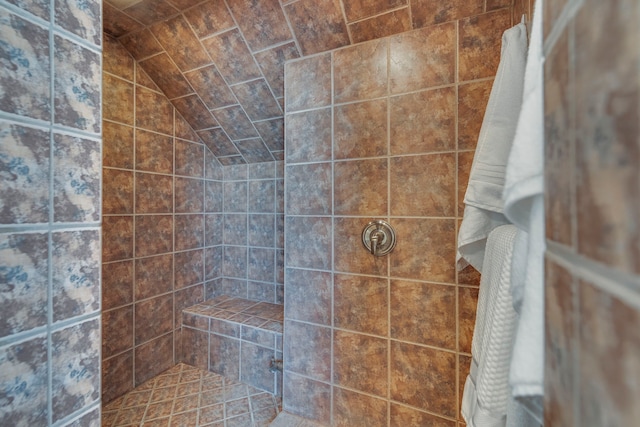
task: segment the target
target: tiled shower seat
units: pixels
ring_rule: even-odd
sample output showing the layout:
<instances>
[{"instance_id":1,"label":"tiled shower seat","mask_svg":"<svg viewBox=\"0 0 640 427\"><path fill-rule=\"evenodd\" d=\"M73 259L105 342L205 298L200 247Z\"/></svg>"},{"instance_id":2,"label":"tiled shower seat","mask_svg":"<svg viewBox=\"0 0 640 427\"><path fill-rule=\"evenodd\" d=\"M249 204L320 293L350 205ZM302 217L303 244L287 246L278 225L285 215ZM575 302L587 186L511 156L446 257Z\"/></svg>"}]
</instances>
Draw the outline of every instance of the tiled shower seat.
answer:
<instances>
[{"instance_id":1,"label":"tiled shower seat","mask_svg":"<svg viewBox=\"0 0 640 427\"><path fill-rule=\"evenodd\" d=\"M283 306L233 297L220 296L182 310L182 361L187 364L211 371L271 393L282 396L282 373L269 371L271 359L282 360Z\"/></svg>"}]
</instances>

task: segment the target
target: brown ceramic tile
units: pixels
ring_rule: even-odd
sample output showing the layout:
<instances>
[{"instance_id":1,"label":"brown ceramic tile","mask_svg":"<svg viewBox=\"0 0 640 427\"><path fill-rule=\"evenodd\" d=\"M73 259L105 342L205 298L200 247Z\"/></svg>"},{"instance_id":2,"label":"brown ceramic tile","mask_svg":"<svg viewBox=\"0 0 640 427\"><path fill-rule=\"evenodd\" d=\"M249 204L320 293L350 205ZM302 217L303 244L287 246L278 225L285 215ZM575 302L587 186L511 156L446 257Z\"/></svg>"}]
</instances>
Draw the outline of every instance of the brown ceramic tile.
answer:
<instances>
[{"instance_id":1,"label":"brown ceramic tile","mask_svg":"<svg viewBox=\"0 0 640 427\"><path fill-rule=\"evenodd\" d=\"M261 138L254 138L241 141L236 141L235 144L241 154L247 163L267 162L274 161L273 157Z\"/></svg>"},{"instance_id":2,"label":"brown ceramic tile","mask_svg":"<svg viewBox=\"0 0 640 427\"><path fill-rule=\"evenodd\" d=\"M168 295L160 296L140 302L135 304L135 338L136 346L166 333L173 329L173 295Z\"/></svg>"},{"instance_id":3,"label":"brown ceramic tile","mask_svg":"<svg viewBox=\"0 0 640 427\"><path fill-rule=\"evenodd\" d=\"M464 213L464 199L468 184L469 177L474 156L474 151L468 151L466 152L458 152L458 169L457 174L458 178L457 199L457 216L462 217Z\"/></svg>"},{"instance_id":4,"label":"brown ceramic tile","mask_svg":"<svg viewBox=\"0 0 640 427\"><path fill-rule=\"evenodd\" d=\"M111 216L102 218L102 226L103 234L102 241L103 251L102 256L103 262L113 261L131 258L133 255L133 216Z\"/></svg>"},{"instance_id":5,"label":"brown ceramic tile","mask_svg":"<svg viewBox=\"0 0 640 427\"><path fill-rule=\"evenodd\" d=\"M397 10L365 20L349 24L349 28L354 43L358 43L380 38L408 31L412 29L412 25L408 6L407 8Z\"/></svg>"},{"instance_id":6,"label":"brown ceramic tile","mask_svg":"<svg viewBox=\"0 0 640 427\"><path fill-rule=\"evenodd\" d=\"M152 32L181 71L187 71L210 64L210 59L188 24L184 17L180 15L167 21L156 24L151 27Z\"/></svg>"},{"instance_id":7,"label":"brown ceramic tile","mask_svg":"<svg viewBox=\"0 0 640 427\"><path fill-rule=\"evenodd\" d=\"M335 327L371 334L386 336L388 332L388 300L387 296L388 284L386 279L368 277L336 274L334 278L334 323Z\"/></svg>"},{"instance_id":8,"label":"brown ceramic tile","mask_svg":"<svg viewBox=\"0 0 640 427\"><path fill-rule=\"evenodd\" d=\"M580 383L579 412L582 418L578 423L592 425L609 425L619 423L623 425L634 425L636 417L640 415L634 398L640 376L640 362L637 355L640 350L640 335L638 328L631 326L640 323L640 315L638 309L585 281L580 281L580 330L579 367ZM614 354L615 361L610 361Z\"/></svg>"},{"instance_id":9,"label":"brown ceramic tile","mask_svg":"<svg viewBox=\"0 0 640 427\"><path fill-rule=\"evenodd\" d=\"M390 93L397 94L455 82L456 23L445 23L393 36L390 40Z\"/></svg>"},{"instance_id":10,"label":"brown ceramic tile","mask_svg":"<svg viewBox=\"0 0 640 427\"><path fill-rule=\"evenodd\" d=\"M156 93L144 88L138 86L136 90L136 126L138 127L167 135L173 135L173 122L174 108L164 95Z\"/></svg>"},{"instance_id":11,"label":"brown ceramic tile","mask_svg":"<svg viewBox=\"0 0 640 427\"><path fill-rule=\"evenodd\" d=\"M388 364L387 360L388 346L388 340L349 332L334 331L333 372L335 384L380 396L386 397L387 391L387 374Z\"/></svg>"},{"instance_id":12,"label":"brown ceramic tile","mask_svg":"<svg viewBox=\"0 0 640 427\"><path fill-rule=\"evenodd\" d=\"M323 425L328 424L330 420L331 398L331 385L316 381L296 375L290 372L285 372L283 399L283 410L295 414L305 415L305 418L319 422ZM300 393L300 390L305 390L305 393Z\"/></svg>"},{"instance_id":13,"label":"brown ceramic tile","mask_svg":"<svg viewBox=\"0 0 640 427\"><path fill-rule=\"evenodd\" d=\"M487 105L493 82L492 80L462 84L458 88L458 149L475 149L483 120L486 106Z\"/></svg>"},{"instance_id":14,"label":"brown ceramic tile","mask_svg":"<svg viewBox=\"0 0 640 427\"><path fill-rule=\"evenodd\" d=\"M108 359L105 358L102 363L102 401L105 405L122 395L133 389L133 351L131 350Z\"/></svg>"},{"instance_id":15,"label":"brown ceramic tile","mask_svg":"<svg viewBox=\"0 0 640 427\"><path fill-rule=\"evenodd\" d=\"M456 160L454 154L433 154L429 155L391 158L390 167L390 185L393 190L391 197L391 215L414 216L455 216L456 212L455 207L455 167Z\"/></svg>"},{"instance_id":16,"label":"brown ceramic tile","mask_svg":"<svg viewBox=\"0 0 640 427\"><path fill-rule=\"evenodd\" d=\"M217 122L211 113L197 95L193 94L185 97L173 99L172 102L175 107L180 113L189 123L194 130L198 130L210 128L218 126Z\"/></svg>"},{"instance_id":17,"label":"brown ceramic tile","mask_svg":"<svg viewBox=\"0 0 640 427\"><path fill-rule=\"evenodd\" d=\"M135 297L136 301L160 295L171 291L173 287L173 255L168 254L159 256L147 258L136 259L135 264Z\"/></svg>"},{"instance_id":18,"label":"brown ceramic tile","mask_svg":"<svg viewBox=\"0 0 640 427\"><path fill-rule=\"evenodd\" d=\"M511 26L511 14L509 9L501 9L496 11L464 19L459 22L459 39L458 78L460 82L494 76L496 72L500 58L502 33Z\"/></svg>"},{"instance_id":19,"label":"brown ceramic tile","mask_svg":"<svg viewBox=\"0 0 640 427\"><path fill-rule=\"evenodd\" d=\"M458 357L458 402L460 407L458 409L458 419L463 420L461 412L461 404L465 386L466 380L469 375L471 366L472 357L459 354ZM466 424L462 423L459 421L458 425L462 427L466 427Z\"/></svg>"},{"instance_id":20,"label":"brown ceramic tile","mask_svg":"<svg viewBox=\"0 0 640 427\"><path fill-rule=\"evenodd\" d=\"M545 266L545 343L545 425L574 425L578 424L574 418L573 410L566 410L571 407L579 391L574 389L576 371L574 367L578 362L577 347L578 341L577 328L574 324L575 314L577 308L574 303L575 287L571 273L564 268L552 262L548 261Z\"/></svg>"},{"instance_id":21,"label":"brown ceramic tile","mask_svg":"<svg viewBox=\"0 0 640 427\"><path fill-rule=\"evenodd\" d=\"M126 35L119 40L130 54L137 60L140 60L158 53L162 52L163 48L158 42L149 29L146 28L140 31Z\"/></svg>"},{"instance_id":22,"label":"brown ceramic tile","mask_svg":"<svg viewBox=\"0 0 640 427\"><path fill-rule=\"evenodd\" d=\"M296 44L292 42L283 45L277 46L273 48L259 52L254 55L268 83L276 97L280 97L284 96L284 63L288 60L300 57Z\"/></svg>"},{"instance_id":23,"label":"brown ceramic tile","mask_svg":"<svg viewBox=\"0 0 640 427\"><path fill-rule=\"evenodd\" d=\"M331 182L331 163L316 163L318 164L296 165L288 166L286 171L288 180L288 188L286 193L287 213L291 215L324 215L331 214L332 209Z\"/></svg>"},{"instance_id":24,"label":"brown ceramic tile","mask_svg":"<svg viewBox=\"0 0 640 427\"><path fill-rule=\"evenodd\" d=\"M135 384L139 385L168 369L174 364L173 355L173 338L171 333L165 335L139 346L134 350L135 356Z\"/></svg>"},{"instance_id":25,"label":"brown ceramic tile","mask_svg":"<svg viewBox=\"0 0 640 427\"><path fill-rule=\"evenodd\" d=\"M182 362L194 366L203 370L208 370L209 340L209 333L190 328L183 328L182 349Z\"/></svg>"},{"instance_id":26,"label":"brown ceramic tile","mask_svg":"<svg viewBox=\"0 0 640 427\"><path fill-rule=\"evenodd\" d=\"M107 310L133 302L133 261L122 261L114 263L103 264L102 271L102 309Z\"/></svg>"},{"instance_id":27,"label":"brown ceramic tile","mask_svg":"<svg viewBox=\"0 0 640 427\"><path fill-rule=\"evenodd\" d=\"M106 2L103 5L103 26L105 33L106 33L114 37L119 37L142 28L142 24L123 13Z\"/></svg>"},{"instance_id":28,"label":"brown ceramic tile","mask_svg":"<svg viewBox=\"0 0 640 427\"><path fill-rule=\"evenodd\" d=\"M411 0L411 8L413 24L414 28L420 28L435 24L456 20L480 14L484 11L484 0L454 0L446 2L441 2L437 0Z\"/></svg>"},{"instance_id":29,"label":"brown ceramic tile","mask_svg":"<svg viewBox=\"0 0 640 427\"><path fill-rule=\"evenodd\" d=\"M279 151L284 149L284 118L277 118L270 120L262 121L253 123L265 144L274 155L273 151Z\"/></svg>"},{"instance_id":30,"label":"brown ceramic tile","mask_svg":"<svg viewBox=\"0 0 640 427\"><path fill-rule=\"evenodd\" d=\"M572 120L570 116L571 102L573 95L570 90L569 49L569 39L566 30L555 44L554 49L546 56L545 65L545 142L545 180L547 187L545 194L545 222L547 238L568 246L572 246L572 230L571 223L573 183L573 169L569 166L572 162L572 146L574 142L571 134Z\"/></svg>"},{"instance_id":31,"label":"brown ceramic tile","mask_svg":"<svg viewBox=\"0 0 640 427\"><path fill-rule=\"evenodd\" d=\"M105 34L103 40L103 70L107 72L130 81L133 81L134 71L134 63L133 59L121 43L116 39Z\"/></svg>"},{"instance_id":32,"label":"brown ceramic tile","mask_svg":"<svg viewBox=\"0 0 640 427\"><path fill-rule=\"evenodd\" d=\"M371 219L369 218L349 218L339 217L334 219L334 234L341 237L335 240L335 263L334 270L344 272L379 275L383 276L388 274L387 261L384 257L376 257L372 256L362 243L362 239L361 234L363 229Z\"/></svg>"},{"instance_id":33,"label":"brown ceramic tile","mask_svg":"<svg viewBox=\"0 0 640 427\"><path fill-rule=\"evenodd\" d=\"M236 105L216 110L213 112L216 118L228 136L233 140L238 140L258 137L259 136L257 132L241 106Z\"/></svg>"},{"instance_id":34,"label":"brown ceramic tile","mask_svg":"<svg viewBox=\"0 0 640 427\"><path fill-rule=\"evenodd\" d=\"M103 124L103 167L113 167L127 169L133 169L133 128L115 123L105 121Z\"/></svg>"},{"instance_id":35,"label":"brown ceramic tile","mask_svg":"<svg viewBox=\"0 0 640 427\"><path fill-rule=\"evenodd\" d=\"M456 350L456 290L454 286L394 280L391 282L390 303L390 329L392 338L453 350Z\"/></svg>"},{"instance_id":36,"label":"brown ceramic tile","mask_svg":"<svg viewBox=\"0 0 640 427\"><path fill-rule=\"evenodd\" d=\"M383 427L387 426L387 401L379 399L336 387L333 394L334 404L334 426L353 426L365 422L368 427L372 427L376 426Z\"/></svg>"},{"instance_id":37,"label":"brown ceramic tile","mask_svg":"<svg viewBox=\"0 0 640 427\"><path fill-rule=\"evenodd\" d=\"M184 12L184 15L191 25L199 38L203 38L208 36L231 28L235 26L234 21L225 4L224 0L213 0L199 4L199 5Z\"/></svg>"},{"instance_id":38,"label":"brown ceramic tile","mask_svg":"<svg viewBox=\"0 0 640 427\"><path fill-rule=\"evenodd\" d=\"M391 374L391 398L396 401L408 404L414 407L423 408L429 412L455 418L457 413L456 404L456 358L455 354L410 344L391 341L391 358L390 362Z\"/></svg>"},{"instance_id":39,"label":"brown ceramic tile","mask_svg":"<svg viewBox=\"0 0 640 427\"><path fill-rule=\"evenodd\" d=\"M133 347L133 306L129 305L109 311L103 312L102 317L103 321L102 334L102 354L105 359Z\"/></svg>"},{"instance_id":40,"label":"brown ceramic tile","mask_svg":"<svg viewBox=\"0 0 640 427\"><path fill-rule=\"evenodd\" d=\"M285 321L285 328L287 330L288 340L285 340L285 359L284 363L288 370L304 375L311 378L323 381L329 381L331 376L331 365L330 361L331 347L331 329L329 328L292 321Z\"/></svg>"},{"instance_id":41,"label":"brown ceramic tile","mask_svg":"<svg viewBox=\"0 0 640 427\"><path fill-rule=\"evenodd\" d=\"M103 189L102 208L103 214L133 214L133 173L130 171L124 171L104 168L102 177Z\"/></svg>"},{"instance_id":42,"label":"brown ceramic tile","mask_svg":"<svg viewBox=\"0 0 640 427\"><path fill-rule=\"evenodd\" d=\"M202 144L198 144L180 141L175 141L175 174L179 175L195 177L202 177L204 173L204 167L203 163L204 153Z\"/></svg>"},{"instance_id":43,"label":"brown ceramic tile","mask_svg":"<svg viewBox=\"0 0 640 427\"><path fill-rule=\"evenodd\" d=\"M444 219L404 219L396 218L391 223L395 229L398 243L391 256L390 260L392 276L422 280L452 283L455 279L454 263L455 259L455 229L454 220Z\"/></svg>"},{"instance_id":44,"label":"brown ceramic tile","mask_svg":"<svg viewBox=\"0 0 640 427\"><path fill-rule=\"evenodd\" d=\"M471 266L467 266L462 270L458 272L458 284L462 284L475 286L479 286L480 282L481 275L476 269Z\"/></svg>"},{"instance_id":45,"label":"brown ceramic tile","mask_svg":"<svg viewBox=\"0 0 640 427\"><path fill-rule=\"evenodd\" d=\"M136 140L136 164L135 166L137 170L169 174L173 174L173 141L171 137L157 134L140 130L136 130L135 134Z\"/></svg>"},{"instance_id":46,"label":"brown ceramic tile","mask_svg":"<svg viewBox=\"0 0 640 427\"><path fill-rule=\"evenodd\" d=\"M192 142L201 142L199 138L195 132L188 123L182 116L179 112L176 112L174 119L175 120L174 127L175 125L174 133L174 137Z\"/></svg>"},{"instance_id":47,"label":"brown ceramic tile","mask_svg":"<svg viewBox=\"0 0 640 427\"><path fill-rule=\"evenodd\" d=\"M200 97L209 109L218 108L238 103L233 94L214 65L205 67L184 74Z\"/></svg>"},{"instance_id":48,"label":"brown ceramic tile","mask_svg":"<svg viewBox=\"0 0 640 427\"><path fill-rule=\"evenodd\" d=\"M455 148L456 123L455 119L456 97L454 88L444 88L405 95L391 98L390 102L391 154L412 154L451 150ZM429 112L425 115L425 105L429 105Z\"/></svg>"},{"instance_id":49,"label":"brown ceramic tile","mask_svg":"<svg viewBox=\"0 0 640 427\"><path fill-rule=\"evenodd\" d=\"M168 98L174 98L187 95L194 92L193 90L181 72L167 54L163 53L149 58L138 63L160 88Z\"/></svg>"},{"instance_id":50,"label":"brown ceramic tile","mask_svg":"<svg viewBox=\"0 0 640 427\"><path fill-rule=\"evenodd\" d=\"M175 278L174 289L180 289L203 281L203 275L204 255L202 250L192 250L194 251L181 252L174 254Z\"/></svg>"},{"instance_id":51,"label":"brown ceramic tile","mask_svg":"<svg viewBox=\"0 0 640 427\"><path fill-rule=\"evenodd\" d=\"M136 257L148 256L170 252L173 250L173 217L169 215L137 215L135 221L135 243Z\"/></svg>"},{"instance_id":52,"label":"brown ceramic tile","mask_svg":"<svg viewBox=\"0 0 640 427\"><path fill-rule=\"evenodd\" d=\"M171 213L173 210L173 178L170 176L142 173L136 173L135 211L139 214L144 213Z\"/></svg>"},{"instance_id":53,"label":"brown ceramic tile","mask_svg":"<svg viewBox=\"0 0 640 427\"><path fill-rule=\"evenodd\" d=\"M387 154L387 100L376 100L366 102L336 106L334 116L334 154L336 159L341 159L365 157L377 157ZM288 127L291 123L293 116L288 116Z\"/></svg>"},{"instance_id":54,"label":"brown ceramic tile","mask_svg":"<svg viewBox=\"0 0 640 427\"><path fill-rule=\"evenodd\" d=\"M532 21L533 9L533 0L515 0L513 4L512 22L516 23L520 21L523 15L526 15L528 23ZM545 24L546 18L545 20L543 16L543 25Z\"/></svg>"},{"instance_id":55,"label":"brown ceramic tile","mask_svg":"<svg viewBox=\"0 0 640 427\"><path fill-rule=\"evenodd\" d=\"M479 292L477 288L459 287L458 290L458 315L459 329L458 348L460 352L471 353L471 346L476 318L476 312Z\"/></svg>"},{"instance_id":56,"label":"brown ceramic tile","mask_svg":"<svg viewBox=\"0 0 640 427\"><path fill-rule=\"evenodd\" d=\"M333 49L350 44L349 37L339 0L328 0L319 4L313 0L303 0L283 6L295 35L301 47L304 56Z\"/></svg>"},{"instance_id":57,"label":"brown ceramic tile","mask_svg":"<svg viewBox=\"0 0 640 427\"><path fill-rule=\"evenodd\" d=\"M282 111L279 105L273 96L269 87L264 79L259 79L233 86L233 92L251 120L263 120L282 116Z\"/></svg>"},{"instance_id":58,"label":"brown ceramic tile","mask_svg":"<svg viewBox=\"0 0 640 427\"><path fill-rule=\"evenodd\" d=\"M636 39L637 29L634 23L639 13L637 7L627 9L617 4L605 3L590 3L589 8L576 16L575 53L575 85L576 95L571 97L575 101L576 126L577 168L576 175L578 252L582 255L634 275L640 273L640 247L637 243L640 239L640 229L636 225L640 217L639 172L637 161L640 155L637 139L638 129L638 101L640 94L635 70L639 60L639 52L632 48ZM620 107L611 107L620 100ZM611 206L621 207L614 210Z\"/></svg>"},{"instance_id":59,"label":"brown ceramic tile","mask_svg":"<svg viewBox=\"0 0 640 427\"><path fill-rule=\"evenodd\" d=\"M264 48L290 40L292 37L282 9L278 0L265 0L260 2L256 2L249 0L240 0L228 3L232 13L236 17L239 26L252 51L264 49Z\"/></svg>"},{"instance_id":60,"label":"brown ceramic tile","mask_svg":"<svg viewBox=\"0 0 640 427\"><path fill-rule=\"evenodd\" d=\"M331 160L331 109L328 108L324 109L316 110L295 114L288 114L285 123L286 130L285 135L286 160L289 164L302 162Z\"/></svg>"},{"instance_id":61,"label":"brown ceramic tile","mask_svg":"<svg viewBox=\"0 0 640 427\"><path fill-rule=\"evenodd\" d=\"M222 128L215 128L202 131L198 131L198 135L213 154L217 156L227 156L240 153Z\"/></svg>"},{"instance_id":62,"label":"brown ceramic tile","mask_svg":"<svg viewBox=\"0 0 640 427\"><path fill-rule=\"evenodd\" d=\"M140 85L157 92L161 92L160 88L159 88L142 68L143 67L136 67L136 85Z\"/></svg>"},{"instance_id":63,"label":"brown ceramic tile","mask_svg":"<svg viewBox=\"0 0 640 427\"><path fill-rule=\"evenodd\" d=\"M174 326L177 330L181 327L182 313L186 308L193 306L204 301L204 284L196 284L196 285L178 290L174 294ZM176 352L178 352L180 348L176 347Z\"/></svg>"},{"instance_id":64,"label":"brown ceramic tile","mask_svg":"<svg viewBox=\"0 0 640 427\"><path fill-rule=\"evenodd\" d=\"M388 209L386 196L381 196L387 194L388 171L388 164L387 159L373 159L371 160L357 160L342 162L335 162L334 167L334 209L336 215L357 215L378 216L386 214Z\"/></svg>"},{"instance_id":65,"label":"brown ceramic tile","mask_svg":"<svg viewBox=\"0 0 640 427\"><path fill-rule=\"evenodd\" d=\"M174 182L175 194L175 213L199 213L204 211L204 180L185 178L180 178L176 177Z\"/></svg>"},{"instance_id":66,"label":"brown ceramic tile","mask_svg":"<svg viewBox=\"0 0 640 427\"><path fill-rule=\"evenodd\" d=\"M285 303L287 307L287 318L321 324L330 325L331 299L331 275L326 272L321 272L306 270L288 269L286 279L287 292L285 295Z\"/></svg>"},{"instance_id":67,"label":"brown ceramic tile","mask_svg":"<svg viewBox=\"0 0 640 427\"><path fill-rule=\"evenodd\" d=\"M133 125L133 109L134 105L133 92L133 84L121 79L105 73L103 76L103 118L125 124Z\"/></svg>"},{"instance_id":68,"label":"brown ceramic tile","mask_svg":"<svg viewBox=\"0 0 640 427\"><path fill-rule=\"evenodd\" d=\"M204 219L203 215L177 215L174 217L175 225L175 231L174 240L175 250L178 251L189 249L204 247Z\"/></svg>"},{"instance_id":69,"label":"brown ceramic tile","mask_svg":"<svg viewBox=\"0 0 640 427\"><path fill-rule=\"evenodd\" d=\"M130 16L146 25L150 25L154 22L165 19L170 16L178 12L167 0L143 0L126 8L124 12Z\"/></svg>"},{"instance_id":70,"label":"brown ceramic tile","mask_svg":"<svg viewBox=\"0 0 640 427\"><path fill-rule=\"evenodd\" d=\"M334 94L336 103L370 99L382 96L387 94L387 56L388 44L387 40L378 40L338 50L334 54Z\"/></svg>"},{"instance_id":71,"label":"brown ceramic tile","mask_svg":"<svg viewBox=\"0 0 640 427\"><path fill-rule=\"evenodd\" d=\"M434 415L411 408L393 403L390 405L390 427L403 427L411 425L417 425L435 427L456 427L456 422L438 417ZM458 427L462 427L462 423L458 423Z\"/></svg>"},{"instance_id":72,"label":"brown ceramic tile","mask_svg":"<svg viewBox=\"0 0 640 427\"><path fill-rule=\"evenodd\" d=\"M235 339L219 336L220 335L210 334L210 350L211 354L217 354L218 358L210 358L209 365L209 371L217 373L224 376L229 379L239 381L240 341Z\"/></svg>"},{"instance_id":73,"label":"brown ceramic tile","mask_svg":"<svg viewBox=\"0 0 640 427\"><path fill-rule=\"evenodd\" d=\"M346 16L348 22L359 20L386 12L399 7L407 5L408 1L406 0L383 0L379 1L369 0L344 0L343 3Z\"/></svg>"},{"instance_id":74,"label":"brown ceramic tile","mask_svg":"<svg viewBox=\"0 0 640 427\"><path fill-rule=\"evenodd\" d=\"M285 64L285 75L289 76L285 83L286 110L289 112L312 108L317 108L330 105L331 101L331 54L324 54Z\"/></svg>"},{"instance_id":75,"label":"brown ceramic tile","mask_svg":"<svg viewBox=\"0 0 640 427\"><path fill-rule=\"evenodd\" d=\"M204 40L202 42L222 75L229 84L237 83L261 77L259 70L247 46L238 29L234 29L218 35Z\"/></svg>"}]
</instances>

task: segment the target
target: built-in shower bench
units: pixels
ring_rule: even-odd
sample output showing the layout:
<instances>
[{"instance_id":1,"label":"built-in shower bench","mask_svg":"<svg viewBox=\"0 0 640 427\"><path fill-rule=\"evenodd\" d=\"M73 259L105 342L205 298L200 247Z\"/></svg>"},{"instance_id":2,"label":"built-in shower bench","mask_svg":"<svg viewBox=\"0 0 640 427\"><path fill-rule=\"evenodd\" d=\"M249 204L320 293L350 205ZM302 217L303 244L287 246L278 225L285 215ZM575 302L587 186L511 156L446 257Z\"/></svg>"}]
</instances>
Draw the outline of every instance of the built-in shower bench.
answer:
<instances>
[{"instance_id":1,"label":"built-in shower bench","mask_svg":"<svg viewBox=\"0 0 640 427\"><path fill-rule=\"evenodd\" d=\"M282 361L283 305L273 304L226 296L220 296L182 310L182 362L223 375L228 378L240 381L262 390L278 395L282 395L282 373L273 368L273 360Z\"/></svg>"}]
</instances>

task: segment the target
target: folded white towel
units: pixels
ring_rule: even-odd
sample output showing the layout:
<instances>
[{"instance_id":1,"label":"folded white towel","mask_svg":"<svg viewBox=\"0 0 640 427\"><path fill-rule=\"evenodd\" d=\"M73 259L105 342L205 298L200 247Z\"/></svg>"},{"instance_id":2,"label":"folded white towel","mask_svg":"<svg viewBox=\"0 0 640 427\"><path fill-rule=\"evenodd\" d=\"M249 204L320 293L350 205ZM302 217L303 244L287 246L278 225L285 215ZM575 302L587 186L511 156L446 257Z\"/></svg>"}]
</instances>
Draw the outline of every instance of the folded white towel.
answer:
<instances>
[{"instance_id":1,"label":"folded white towel","mask_svg":"<svg viewBox=\"0 0 640 427\"><path fill-rule=\"evenodd\" d=\"M483 274L481 280L477 312L472 344L472 362L471 371L465 383L461 412L469 427L504 427L511 398L508 381L509 367L517 314L513 308L510 289L511 261L517 228L512 225L505 225L497 228L491 232L487 240Z\"/></svg>"},{"instance_id":2,"label":"folded white towel","mask_svg":"<svg viewBox=\"0 0 640 427\"><path fill-rule=\"evenodd\" d=\"M543 258L545 247L543 192L544 185L543 174L544 141L543 86L542 12L543 0L537 0L535 4L530 44L527 60L522 107L506 173L504 189L504 212L507 218L523 231L518 240L513 262L513 276L512 291L520 316L516 332L509 380L515 397L521 399L528 396L538 396L543 394L544 342Z\"/></svg>"},{"instance_id":3,"label":"folded white towel","mask_svg":"<svg viewBox=\"0 0 640 427\"><path fill-rule=\"evenodd\" d=\"M505 170L509 154L515 133L518 115L521 106L527 46L527 32L525 24L521 23L503 32L501 58L489 99L481 128L464 201L465 211L458 238L458 251L457 258L458 270L470 264L481 273L486 241L489 234L495 227L508 223L503 214L503 203L502 198Z\"/></svg>"}]
</instances>

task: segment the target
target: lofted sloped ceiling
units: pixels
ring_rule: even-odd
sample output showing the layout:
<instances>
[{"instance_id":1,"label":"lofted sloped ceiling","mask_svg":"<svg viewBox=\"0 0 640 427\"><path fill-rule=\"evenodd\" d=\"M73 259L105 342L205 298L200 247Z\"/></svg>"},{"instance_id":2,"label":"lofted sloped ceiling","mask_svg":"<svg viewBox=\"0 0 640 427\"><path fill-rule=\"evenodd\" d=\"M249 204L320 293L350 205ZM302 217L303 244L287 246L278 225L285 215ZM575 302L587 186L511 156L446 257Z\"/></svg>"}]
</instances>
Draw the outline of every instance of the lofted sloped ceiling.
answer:
<instances>
[{"instance_id":1,"label":"lofted sloped ceiling","mask_svg":"<svg viewBox=\"0 0 640 427\"><path fill-rule=\"evenodd\" d=\"M283 117L284 105L284 62L291 59L438 23L473 15L511 5L511 0L196 0L104 0L104 31L119 40L180 112L223 165L261 162L284 159Z\"/></svg>"}]
</instances>

